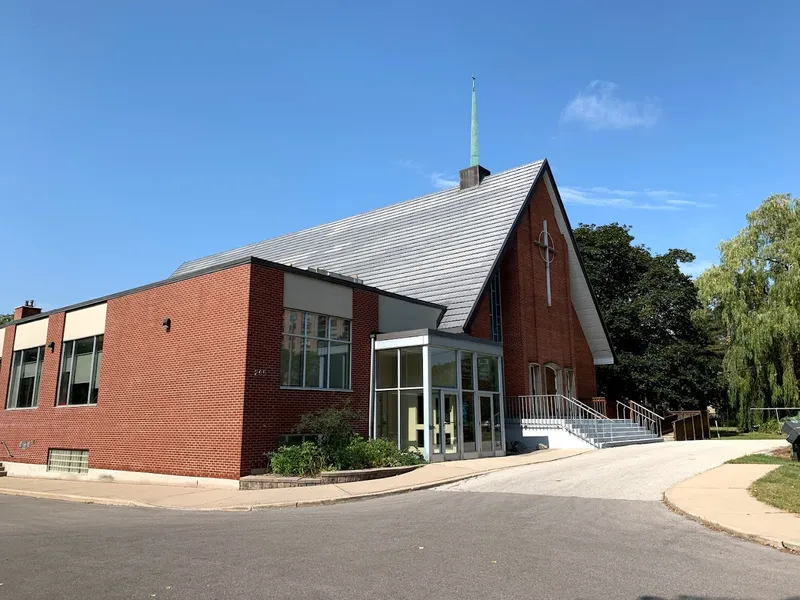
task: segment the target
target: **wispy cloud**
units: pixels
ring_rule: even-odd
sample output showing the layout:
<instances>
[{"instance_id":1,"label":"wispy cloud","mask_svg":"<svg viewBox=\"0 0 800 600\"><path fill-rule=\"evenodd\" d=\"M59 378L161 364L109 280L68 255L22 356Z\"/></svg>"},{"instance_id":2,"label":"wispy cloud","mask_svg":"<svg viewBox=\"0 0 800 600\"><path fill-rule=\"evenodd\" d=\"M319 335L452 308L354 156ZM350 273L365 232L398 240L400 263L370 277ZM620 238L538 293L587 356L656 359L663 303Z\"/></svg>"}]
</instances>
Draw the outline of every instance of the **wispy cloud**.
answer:
<instances>
[{"instance_id":1,"label":"wispy cloud","mask_svg":"<svg viewBox=\"0 0 800 600\"><path fill-rule=\"evenodd\" d=\"M638 194L638 192L631 190L612 189L607 187L597 186L596 187L584 188L579 187L575 189L585 192L589 192L599 194L603 194L617 196L634 196Z\"/></svg>"},{"instance_id":2,"label":"wispy cloud","mask_svg":"<svg viewBox=\"0 0 800 600\"><path fill-rule=\"evenodd\" d=\"M702 273L714 265L713 261L709 260L696 260L690 263L684 263L680 264L680 269L683 273L692 277L696 278Z\"/></svg>"},{"instance_id":3,"label":"wispy cloud","mask_svg":"<svg viewBox=\"0 0 800 600\"><path fill-rule=\"evenodd\" d=\"M678 192L672 190L660 189L652 189L644 191L648 197L655 198L669 198L674 196L683 195Z\"/></svg>"},{"instance_id":4,"label":"wispy cloud","mask_svg":"<svg viewBox=\"0 0 800 600\"><path fill-rule=\"evenodd\" d=\"M660 100L647 98L641 101L627 100L618 97L616 93L619 86L611 82L595 80L573 98L567 105L562 114L562 120L566 122L580 122L592 129L626 129L640 127L649 128L654 126L658 121L661 115Z\"/></svg>"},{"instance_id":5,"label":"wispy cloud","mask_svg":"<svg viewBox=\"0 0 800 600\"><path fill-rule=\"evenodd\" d=\"M628 190L622 190L599 186L593 187L560 187L560 193L565 203L614 208L663 211L677 211L692 208L706 208L714 206L707 203L669 197L678 193L665 190L646 190L642 191Z\"/></svg>"},{"instance_id":6,"label":"wispy cloud","mask_svg":"<svg viewBox=\"0 0 800 600\"><path fill-rule=\"evenodd\" d=\"M654 203L637 201L628 197L623 197L595 192L594 189L604 189L602 188L584 188L562 187L559 188L563 201L570 204L577 204L625 209L656 210L680 210L678 207L666 204L658 204Z\"/></svg>"},{"instance_id":7,"label":"wispy cloud","mask_svg":"<svg viewBox=\"0 0 800 600\"><path fill-rule=\"evenodd\" d=\"M397 166L409 170L426 179L437 189L446 189L458 185L459 181L452 176L443 172L435 172L428 171L414 161L408 160L396 161Z\"/></svg>"},{"instance_id":8,"label":"wispy cloud","mask_svg":"<svg viewBox=\"0 0 800 600\"><path fill-rule=\"evenodd\" d=\"M435 172L428 175L429 178L433 185L438 189L444 189L448 188L453 187L459 184L458 180L447 177L444 173Z\"/></svg>"},{"instance_id":9,"label":"wispy cloud","mask_svg":"<svg viewBox=\"0 0 800 600\"><path fill-rule=\"evenodd\" d=\"M714 204L689 200L669 198L665 200L665 203L675 206L684 207L711 208L715 206Z\"/></svg>"}]
</instances>

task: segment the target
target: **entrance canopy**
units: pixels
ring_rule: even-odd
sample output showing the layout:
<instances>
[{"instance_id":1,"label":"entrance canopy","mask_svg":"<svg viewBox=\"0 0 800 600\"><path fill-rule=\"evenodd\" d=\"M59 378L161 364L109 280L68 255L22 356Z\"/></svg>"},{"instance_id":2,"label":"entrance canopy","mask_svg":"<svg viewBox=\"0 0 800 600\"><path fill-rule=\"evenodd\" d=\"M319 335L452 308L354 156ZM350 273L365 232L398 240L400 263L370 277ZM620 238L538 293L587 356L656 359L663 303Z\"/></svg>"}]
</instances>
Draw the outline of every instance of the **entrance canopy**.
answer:
<instances>
[{"instance_id":1,"label":"entrance canopy","mask_svg":"<svg viewBox=\"0 0 800 600\"><path fill-rule=\"evenodd\" d=\"M505 437L502 380L502 344L461 334L452 334L438 330L422 329L418 330L376 335L373 343L370 418L371 437L388 439L397 443L399 448L417 451L430 461L505 455Z\"/></svg>"}]
</instances>

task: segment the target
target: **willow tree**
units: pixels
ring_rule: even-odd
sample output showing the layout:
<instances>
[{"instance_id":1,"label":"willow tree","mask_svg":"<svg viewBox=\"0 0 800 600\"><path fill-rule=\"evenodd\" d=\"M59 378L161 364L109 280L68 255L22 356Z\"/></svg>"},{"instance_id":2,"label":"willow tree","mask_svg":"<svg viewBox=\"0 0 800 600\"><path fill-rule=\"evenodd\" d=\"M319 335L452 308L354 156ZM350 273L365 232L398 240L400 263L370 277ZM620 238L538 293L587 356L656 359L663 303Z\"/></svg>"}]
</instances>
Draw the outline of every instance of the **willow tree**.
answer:
<instances>
[{"instance_id":1,"label":"willow tree","mask_svg":"<svg viewBox=\"0 0 800 600\"><path fill-rule=\"evenodd\" d=\"M800 236L800 207L797 199L787 195L774 195L767 198L760 207L747 215L747 226L733 238L720 244L720 264L703 273L697 280L702 299L714 312L719 311L726 333L723 369L728 388L731 407L737 412L740 426L749 430L759 417L754 418L750 408L788 407L799 406L798 379L800 375Z\"/></svg>"}]
</instances>

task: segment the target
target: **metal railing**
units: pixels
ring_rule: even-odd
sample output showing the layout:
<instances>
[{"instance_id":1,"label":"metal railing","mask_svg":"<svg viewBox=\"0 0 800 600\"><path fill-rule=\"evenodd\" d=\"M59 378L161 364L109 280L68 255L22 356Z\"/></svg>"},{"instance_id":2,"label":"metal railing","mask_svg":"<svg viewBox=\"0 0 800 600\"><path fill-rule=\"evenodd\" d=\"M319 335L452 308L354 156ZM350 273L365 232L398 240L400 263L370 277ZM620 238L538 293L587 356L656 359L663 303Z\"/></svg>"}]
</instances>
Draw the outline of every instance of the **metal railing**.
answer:
<instances>
[{"instance_id":1,"label":"metal railing","mask_svg":"<svg viewBox=\"0 0 800 600\"><path fill-rule=\"evenodd\" d=\"M505 417L511 419L554 421L573 420L606 419L605 415L578 401L562 395L535 395L529 396L505 397Z\"/></svg>"},{"instance_id":2,"label":"metal railing","mask_svg":"<svg viewBox=\"0 0 800 600\"><path fill-rule=\"evenodd\" d=\"M535 395L529 396L505 397L505 419L513 424L516 420L525 429L563 429L595 446L600 447L595 437L610 441L614 440L615 428L615 423L603 414L577 400L561 395ZM575 427L576 422L593 421L591 435Z\"/></svg>"},{"instance_id":3,"label":"metal railing","mask_svg":"<svg viewBox=\"0 0 800 600\"><path fill-rule=\"evenodd\" d=\"M616 410L617 408L617 418L622 419L629 420L645 428L649 432L659 437L662 435L662 421L665 419L661 415L642 405L633 401L626 403L617 400Z\"/></svg>"}]
</instances>

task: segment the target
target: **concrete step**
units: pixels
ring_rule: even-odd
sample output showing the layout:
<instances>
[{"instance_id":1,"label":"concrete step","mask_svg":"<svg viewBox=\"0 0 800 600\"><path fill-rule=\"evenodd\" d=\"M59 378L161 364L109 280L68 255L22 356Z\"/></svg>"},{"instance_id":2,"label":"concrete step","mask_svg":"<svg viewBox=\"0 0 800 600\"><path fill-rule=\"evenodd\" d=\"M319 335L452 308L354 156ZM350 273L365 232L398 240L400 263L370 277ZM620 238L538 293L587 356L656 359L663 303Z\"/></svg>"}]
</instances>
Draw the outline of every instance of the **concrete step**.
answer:
<instances>
[{"instance_id":1,"label":"concrete step","mask_svg":"<svg viewBox=\"0 0 800 600\"><path fill-rule=\"evenodd\" d=\"M651 437L647 438L643 438L639 439L622 441L606 442L601 443L600 448L610 448L622 446L633 445L649 444L654 443L660 443L664 442L663 438L659 437Z\"/></svg>"}]
</instances>

